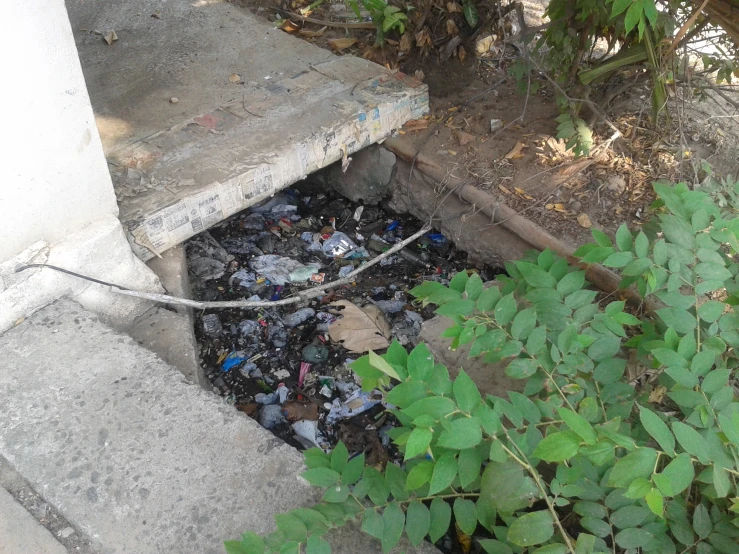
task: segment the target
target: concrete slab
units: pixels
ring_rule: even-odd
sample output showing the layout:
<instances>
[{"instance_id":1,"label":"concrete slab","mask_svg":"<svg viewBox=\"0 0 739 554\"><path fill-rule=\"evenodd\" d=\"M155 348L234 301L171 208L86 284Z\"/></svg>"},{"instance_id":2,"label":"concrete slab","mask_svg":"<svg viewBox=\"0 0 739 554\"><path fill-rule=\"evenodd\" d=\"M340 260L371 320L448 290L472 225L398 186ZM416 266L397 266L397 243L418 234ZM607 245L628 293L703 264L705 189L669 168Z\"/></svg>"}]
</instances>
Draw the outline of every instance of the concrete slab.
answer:
<instances>
[{"instance_id":1,"label":"concrete slab","mask_svg":"<svg viewBox=\"0 0 739 554\"><path fill-rule=\"evenodd\" d=\"M67 554L68 550L58 542L49 531L37 522L35 518L22 507L5 489L0 487L0 554Z\"/></svg>"},{"instance_id":2,"label":"concrete slab","mask_svg":"<svg viewBox=\"0 0 739 554\"><path fill-rule=\"evenodd\" d=\"M109 328L72 301L61 300L43 309L0 337L3 360L0 369L0 396L3 400L3 416L0 420L0 455L7 459L38 493L106 554L135 553L222 554L222 540L238 537L245 529L264 533L274 528L273 514L316 501L318 492L297 476L303 470L301 454L214 395L187 383L179 372L125 335ZM379 543L349 529L334 537L335 552L369 553L379 551ZM419 549L408 548L401 545L406 552L434 552L428 543Z\"/></svg>"},{"instance_id":3,"label":"concrete slab","mask_svg":"<svg viewBox=\"0 0 739 554\"><path fill-rule=\"evenodd\" d=\"M406 121L423 115L428 109L427 87L411 78L350 56L339 57L276 29L250 12L221 0L196 1L186 0L125 2L68 0L67 4L83 68L120 205L120 219L128 229L133 248L144 261L313 172L383 138ZM95 31L115 30L119 39L108 46Z\"/></svg>"}]
</instances>

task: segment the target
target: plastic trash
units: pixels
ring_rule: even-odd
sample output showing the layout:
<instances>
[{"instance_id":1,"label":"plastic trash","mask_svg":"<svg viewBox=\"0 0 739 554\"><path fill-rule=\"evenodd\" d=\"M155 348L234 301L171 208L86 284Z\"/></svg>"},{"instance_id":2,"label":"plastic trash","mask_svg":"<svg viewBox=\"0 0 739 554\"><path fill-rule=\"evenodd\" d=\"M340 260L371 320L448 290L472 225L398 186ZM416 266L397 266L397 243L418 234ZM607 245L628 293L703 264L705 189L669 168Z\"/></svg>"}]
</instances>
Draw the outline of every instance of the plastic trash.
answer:
<instances>
[{"instance_id":1,"label":"plastic trash","mask_svg":"<svg viewBox=\"0 0 739 554\"><path fill-rule=\"evenodd\" d=\"M346 266L341 267L338 274L340 278L346 277L347 276L355 269L354 266L350 265L346 265Z\"/></svg>"},{"instance_id":2,"label":"plastic trash","mask_svg":"<svg viewBox=\"0 0 739 554\"><path fill-rule=\"evenodd\" d=\"M276 285L283 286L289 281L292 273L299 269L308 267L297 261L290 258L269 254L252 258L249 262L249 267L258 274L264 277ZM306 275L305 280L309 279L311 274L315 272L314 268ZM307 268L302 270L307 272ZM317 264L311 264L313 267Z\"/></svg>"},{"instance_id":3,"label":"plastic trash","mask_svg":"<svg viewBox=\"0 0 739 554\"><path fill-rule=\"evenodd\" d=\"M290 272L288 280L291 282L302 282L312 280L313 275L317 274L317 270L320 269L321 265L316 263L312 263L293 270L295 271Z\"/></svg>"},{"instance_id":4,"label":"plastic trash","mask_svg":"<svg viewBox=\"0 0 739 554\"><path fill-rule=\"evenodd\" d=\"M283 414L289 421L308 420L316 421L318 418L318 405L313 402L300 401L296 400L292 400L284 403L282 407L283 409Z\"/></svg>"},{"instance_id":5,"label":"plastic trash","mask_svg":"<svg viewBox=\"0 0 739 554\"><path fill-rule=\"evenodd\" d=\"M282 348L286 346L288 339L288 335L287 331L284 326L281 322L274 322L269 325L267 333L268 339L276 348Z\"/></svg>"},{"instance_id":6,"label":"plastic trash","mask_svg":"<svg viewBox=\"0 0 739 554\"><path fill-rule=\"evenodd\" d=\"M223 361L221 366L222 372L229 372L233 368L238 366L244 362L249 358L244 351L234 351L229 354Z\"/></svg>"},{"instance_id":7,"label":"plastic trash","mask_svg":"<svg viewBox=\"0 0 739 554\"><path fill-rule=\"evenodd\" d=\"M380 261L380 265L383 266L387 266L394 265L397 261L397 256L389 256L391 257L384 258Z\"/></svg>"},{"instance_id":8,"label":"plastic trash","mask_svg":"<svg viewBox=\"0 0 739 554\"><path fill-rule=\"evenodd\" d=\"M370 257L369 253L366 248L362 247L358 247L346 253L342 258L349 260L362 259L366 259Z\"/></svg>"},{"instance_id":9,"label":"plastic trash","mask_svg":"<svg viewBox=\"0 0 739 554\"><path fill-rule=\"evenodd\" d=\"M262 378L262 372L260 371L255 363L246 363L238 368L241 375L247 378L258 379Z\"/></svg>"},{"instance_id":10,"label":"plastic trash","mask_svg":"<svg viewBox=\"0 0 739 554\"><path fill-rule=\"evenodd\" d=\"M201 319L204 333L209 337L214 338L223 335L223 328L219 316L216 314L207 314L203 315Z\"/></svg>"},{"instance_id":11,"label":"plastic trash","mask_svg":"<svg viewBox=\"0 0 739 554\"><path fill-rule=\"evenodd\" d=\"M286 204L295 204L296 200L284 193L280 193L275 195L269 199L250 208L250 213L264 213L271 212L275 207Z\"/></svg>"},{"instance_id":12,"label":"plastic trash","mask_svg":"<svg viewBox=\"0 0 739 554\"><path fill-rule=\"evenodd\" d=\"M261 251L268 253L273 252L275 247L275 236L271 233L264 233L257 241L257 245Z\"/></svg>"},{"instance_id":13,"label":"plastic trash","mask_svg":"<svg viewBox=\"0 0 739 554\"><path fill-rule=\"evenodd\" d=\"M305 347L302 352L302 361L309 363L322 363L327 361L329 356L329 349L325 346L312 344Z\"/></svg>"},{"instance_id":14,"label":"plastic trash","mask_svg":"<svg viewBox=\"0 0 739 554\"><path fill-rule=\"evenodd\" d=\"M288 388L282 383L278 386L277 390L271 393L259 393L255 395L255 402L260 404L269 405L279 403L281 404L285 402L289 393Z\"/></svg>"},{"instance_id":15,"label":"plastic trash","mask_svg":"<svg viewBox=\"0 0 739 554\"><path fill-rule=\"evenodd\" d=\"M260 409L258 421L265 429L273 429L279 425L287 422L282 412L281 406L272 404L274 405L266 405Z\"/></svg>"},{"instance_id":16,"label":"plastic trash","mask_svg":"<svg viewBox=\"0 0 739 554\"><path fill-rule=\"evenodd\" d=\"M208 257L191 257L188 261L189 268L191 272L202 280L207 281L217 279L224 275L226 266L224 262Z\"/></svg>"},{"instance_id":17,"label":"plastic trash","mask_svg":"<svg viewBox=\"0 0 739 554\"><path fill-rule=\"evenodd\" d=\"M428 262L430 258L429 254L424 252L420 254L408 249L404 249L400 250L399 255L403 258L410 262L414 263L428 267Z\"/></svg>"},{"instance_id":18,"label":"plastic trash","mask_svg":"<svg viewBox=\"0 0 739 554\"><path fill-rule=\"evenodd\" d=\"M307 447L316 447L321 448L318 439L319 435L318 434L317 421L307 420L301 420L293 423L291 427L295 433L296 439Z\"/></svg>"},{"instance_id":19,"label":"plastic trash","mask_svg":"<svg viewBox=\"0 0 739 554\"><path fill-rule=\"evenodd\" d=\"M401 223L397 220L394 220L387 226L386 231L392 231L398 228L400 224Z\"/></svg>"},{"instance_id":20,"label":"plastic trash","mask_svg":"<svg viewBox=\"0 0 739 554\"><path fill-rule=\"evenodd\" d=\"M339 420L353 417L366 411L380 403L381 396L378 390L372 393L368 393L360 390L357 390L352 393L342 402L338 399L334 400L331 408L326 418L327 423L331 424Z\"/></svg>"},{"instance_id":21,"label":"plastic trash","mask_svg":"<svg viewBox=\"0 0 739 554\"><path fill-rule=\"evenodd\" d=\"M298 380L298 387L302 388L306 377L312 367L310 363L302 361L300 365L299 375Z\"/></svg>"},{"instance_id":22,"label":"plastic trash","mask_svg":"<svg viewBox=\"0 0 739 554\"><path fill-rule=\"evenodd\" d=\"M413 311L405 310L402 318L396 320L393 325L392 334L403 345L407 344L421 333L421 327L423 323L423 319L421 315Z\"/></svg>"},{"instance_id":23,"label":"plastic trash","mask_svg":"<svg viewBox=\"0 0 739 554\"><path fill-rule=\"evenodd\" d=\"M251 288L255 286L257 278L255 273L249 272L245 269L242 268L235 272L229 279L229 286L239 286L245 288Z\"/></svg>"},{"instance_id":24,"label":"plastic trash","mask_svg":"<svg viewBox=\"0 0 739 554\"><path fill-rule=\"evenodd\" d=\"M382 253L390 247L390 244L381 239L382 238L377 235L373 233L367 243L367 247L372 250L378 252Z\"/></svg>"},{"instance_id":25,"label":"plastic trash","mask_svg":"<svg viewBox=\"0 0 739 554\"><path fill-rule=\"evenodd\" d=\"M311 243L314 242L314 233L309 231L304 231L306 232L301 233L301 239L307 243Z\"/></svg>"},{"instance_id":26,"label":"plastic trash","mask_svg":"<svg viewBox=\"0 0 739 554\"><path fill-rule=\"evenodd\" d=\"M260 337L259 338L260 330L260 326L258 322L251 320L242 320L238 325L238 330L240 335L248 340L248 342L258 342Z\"/></svg>"},{"instance_id":27,"label":"plastic trash","mask_svg":"<svg viewBox=\"0 0 739 554\"><path fill-rule=\"evenodd\" d=\"M396 300L381 300L373 303L383 312L389 314L397 313L403 310L406 303L404 301Z\"/></svg>"},{"instance_id":28,"label":"plastic trash","mask_svg":"<svg viewBox=\"0 0 739 554\"><path fill-rule=\"evenodd\" d=\"M315 315L315 310L311 308L304 308L296 311L291 314L287 315L282 318L283 323L288 327L292 328L297 326L303 323Z\"/></svg>"},{"instance_id":29,"label":"plastic trash","mask_svg":"<svg viewBox=\"0 0 739 554\"><path fill-rule=\"evenodd\" d=\"M346 234L337 231L332 234L331 237L325 240L322 247L323 251L327 256L334 257L340 257L348 252L357 248L357 246Z\"/></svg>"},{"instance_id":30,"label":"plastic trash","mask_svg":"<svg viewBox=\"0 0 739 554\"><path fill-rule=\"evenodd\" d=\"M439 233L428 233L426 236L431 240L436 243L445 243L447 240L445 236L443 234Z\"/></svg>"}]
</instances>

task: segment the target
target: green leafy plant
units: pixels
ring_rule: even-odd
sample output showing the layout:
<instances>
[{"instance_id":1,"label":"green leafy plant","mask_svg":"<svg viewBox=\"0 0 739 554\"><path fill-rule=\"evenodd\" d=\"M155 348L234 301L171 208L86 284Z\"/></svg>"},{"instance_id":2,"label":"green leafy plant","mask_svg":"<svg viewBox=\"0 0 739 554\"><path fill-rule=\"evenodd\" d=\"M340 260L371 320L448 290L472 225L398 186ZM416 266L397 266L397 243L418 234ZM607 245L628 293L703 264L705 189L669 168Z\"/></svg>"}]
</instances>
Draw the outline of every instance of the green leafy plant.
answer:
<instances>
[{"instance_id":1,"label":"green leafy plant","mask_svg":"<svg viewBox=\"0 0 739 554\"><path fill-rule=\"evenodd\" d=\"M377 28L377 36L376 40L378 44L382 44L386 34L393 31L397 31L401 36L405 31L406 25L408 18L406 14L399 7L389 4L383 0L358 0L364 8L368 11L373 22ZM360 20L362 18L360 6L357 0L345 0L349 7Z\"/></svg>"},{"instance_id":2,"label":"green leafy plant","mask_svg":"<svg viewBox=\"0 0 739 554\"><path fill-rule=\"evenodd\" d=\"M505 397L482 394L463 368L453 380L446 367L435 361L425 343L408 352L396 342L382 356L371 352L352 364L365 389L381 389L399 425L390 433L404 463L388 463L384 470L364 465L363 453L352 457L341 442L328 455L318 448L305 451L305 480L325 490L322 502L311 508L299 508L276 517L277 530L263 538L251 532L225 546L229 553L297 552L324 553L331 551L322 535L349 520L360 520L363 531L379 540L384 553L396 545L404 533L411 544L440 539L454 523L489 553L733 553L739 551L739 406L732 383L739 344L739 283L734 255L739 251L738 184L709 177L702 189L656 184L655 220L636 233L621 225L614 238L594 229L594 242L576 251L582 263L602 264L622 273L621 287L635 287L643 298L652 297L663 306L639 318L621 301L602 297L586 283L585 272L545 250L506 265L508 275L487 288L476 273L459 272L446 286L429 280L411 291L420 303L437 305L437 313L449 317L452 324L442 335L452 338L452 348L470 344L469 356L504 365L507 376L522 380L521 392L509 391Z\"/></svg>"}]
</instances>

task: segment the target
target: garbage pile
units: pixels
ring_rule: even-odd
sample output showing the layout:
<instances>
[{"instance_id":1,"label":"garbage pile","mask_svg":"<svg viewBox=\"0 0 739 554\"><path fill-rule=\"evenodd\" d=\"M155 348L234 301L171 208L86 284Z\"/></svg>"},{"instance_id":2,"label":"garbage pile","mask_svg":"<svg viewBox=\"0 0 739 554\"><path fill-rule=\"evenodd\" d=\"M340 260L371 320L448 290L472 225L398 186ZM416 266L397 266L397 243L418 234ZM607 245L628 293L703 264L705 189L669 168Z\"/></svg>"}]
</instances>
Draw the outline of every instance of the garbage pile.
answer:
<instances>
[{"instance_id":1,"label":"garbage pile","mask_svg":"<svg viewBox=\"0 0 739 554\"><path fill-rule=\"evenodd\" d=\"M352 452L364 451L370 463L384 464L390 457L388 432L394 420L384 409L379 392L364 393L348 364L370 350L382 352L394 338L411 349L425 320L433 316L432 310L413 305L407 291L425 279L444 281L467 265L466 257L442 235L431 232L357 276L353 283L330 291L306 305L268 306L251 309L211 310L198 315L196 333L200 344L201 361L215 390L236 407L287 442L301 448L319 447L328 451L341 439ZM358 205L305 184L299 189L284 190L265 202L191 239L186 246L194 295L201 300L237 300L273 301L293 296L296 292L345 277L365 262L380 255L422 227L421 221L398 217L383 208Z\"/></svg>"}]
</instances>

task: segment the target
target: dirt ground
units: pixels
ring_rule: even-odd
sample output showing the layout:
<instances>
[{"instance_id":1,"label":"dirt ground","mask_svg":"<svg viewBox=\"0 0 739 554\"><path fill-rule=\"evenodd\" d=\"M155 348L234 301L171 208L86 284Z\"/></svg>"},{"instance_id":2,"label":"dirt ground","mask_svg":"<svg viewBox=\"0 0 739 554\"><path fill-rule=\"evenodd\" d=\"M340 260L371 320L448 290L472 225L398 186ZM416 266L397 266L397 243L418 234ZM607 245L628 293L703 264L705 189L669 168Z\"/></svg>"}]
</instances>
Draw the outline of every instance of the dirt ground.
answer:
<instances>
[{"instance_id":1,"label":"dirt ground","mask_svg":"<svg viewBox=\"0 0 739 554\"><path fill-rule=\"evenodd\" d=\"M479 20L488 22L479 33L461 41L465 54L446 57L442 45L422 57L413 48L406 56L392 39L383 48L373 47L374 29L339 28L304 22L283 25L283 30L340 54L354 54L421 78L429 85L431 114L424 120L409 123L400 133L411 139L420 151L444 167L448 173L470 181L563 240L577 245L590 240L590 227L613 233L624 221L634 229L644 223L653 197L651 183L658 180L701 182L700 160L707 160L719 175L736 175L739 168L737 141L739 130L735 107L715 94L705 99L687 98L687 88L670 90L669 116L656 130L649 120L649 93L645 86L634 86L612 99L606 114L622 136L605 147L596 147L613 135L613 128L598 120L594 124L594 163L561 185L553 186L550 174L575 159L555 137L558 111L551 88L541 74L531 80L538 90L527 94L525 83L516 83L509 70L521 51L499 39L494 44L494 55L476 56L476 43L488 36L518 30L512 13L502 27L488 21L482 12ZM281 6L294 12L308 4L305 0L290 0L276 4L274 0L234 0L237 4L279 24L278 13ZM309 16L322 21L347 22L354 16L342 1L320 4ZM546 0L524 1L526 25L533 26L542 23ZM607 96L624 83L612 82L590 96ZM357 39L346 48L338 49L336 39Z\"/></svg>"}]
</instances>

